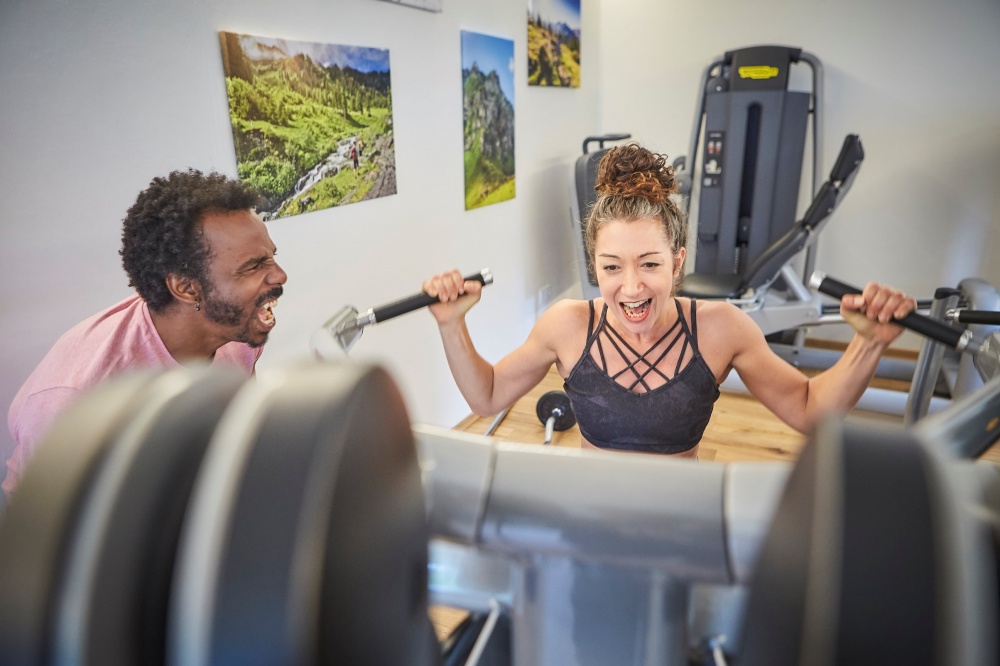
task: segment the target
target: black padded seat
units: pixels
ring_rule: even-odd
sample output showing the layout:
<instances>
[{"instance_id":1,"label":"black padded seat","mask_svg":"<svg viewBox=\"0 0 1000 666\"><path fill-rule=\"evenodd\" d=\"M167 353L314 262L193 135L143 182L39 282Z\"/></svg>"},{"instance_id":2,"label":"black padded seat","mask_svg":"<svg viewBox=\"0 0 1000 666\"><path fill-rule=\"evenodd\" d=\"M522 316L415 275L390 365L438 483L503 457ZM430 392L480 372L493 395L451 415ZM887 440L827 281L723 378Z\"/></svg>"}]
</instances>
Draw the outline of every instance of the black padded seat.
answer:
<instances>
[{"instance_id":1,"label":"black padded seat","mask_svg":"<svg viewBox=\"0 0 1000 666\"><path fill-rule=\"evenodd\" d=\"M32 460L0 524L0 664L74 663L107 666L163 663L172 570L184 512L201 459L220 416L246 378L241 372L204 368L145 372L120 377L87 393L57 419Z\"/></svg>"},{"instance_id":2,"label":"black padded seat","mask_svg":"<svg viewBox=\"0 0 1000 666\"><path fill-rule=\"evenodd\" d=\"M179 666L218 664L406 664L416 666L441 663L441 651L427 613L429 538L421 476L408 416L398 389L384 370L356 364L310 363L260 374L236 399L220 424L199 476L179 555L167 662Z\"/></svg>"},{"instance_id":3,"label":"black padded seat","mask_svg":"<svg viewBox=\"0 0 1000 666\"><path fill-rule=\"evenodd\" d=\"M746 288L745 281L741 275L727 274L692 273L685 276L680 294L691 298L710 299L737 299L742 296Z\"/></svg>"}]
</instances>

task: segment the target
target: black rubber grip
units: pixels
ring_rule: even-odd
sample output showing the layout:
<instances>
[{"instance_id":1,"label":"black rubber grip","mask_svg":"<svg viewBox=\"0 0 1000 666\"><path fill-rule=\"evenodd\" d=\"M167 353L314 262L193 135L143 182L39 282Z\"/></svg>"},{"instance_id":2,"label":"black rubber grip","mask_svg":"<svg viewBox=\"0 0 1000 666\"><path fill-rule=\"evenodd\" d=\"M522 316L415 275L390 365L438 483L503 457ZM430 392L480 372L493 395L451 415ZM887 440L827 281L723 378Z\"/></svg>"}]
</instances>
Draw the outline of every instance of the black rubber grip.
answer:
<instances>
[{"instance_id":1,"label":"black rubber grip","mask_svg":"<svg viewBox=\"0 0 1000 666\"><path fill-rule=\"evenodd\" d=\"M976 310L958 310L955 319L957 322L969 324L986 325L1000 325L1000 312Z\"/></svg>"},{"instance_id":2,"label":"black rubber grip","mask_svg":"<svg viewBox=\"0 0 1000 666\"><path fill-rule=\"evenodd\" d=\"M900 319L893 319L894 322L906 328L953 348L958 349L963 339L963 331L955 328L945 323L913 312ZM821 293L840 299L847 295L862 293L862 290L824 275L823 279L814 287Z\"/></svg>"},{"instance_id":3,"label":"black rubber grip","mask_svg":"<svg viewBox=\"0 0 1000 666\"><path fill-rule=\"evenodd\" d=\"M378 323L416 310L438 302L439 298L431 296L422 291L419 293L373 309L374 322ZM484 285L490 284L492 280L488 280L482 271L473 275L465 276L464 281L477 281Z\"/></svg>"}]
</instances>

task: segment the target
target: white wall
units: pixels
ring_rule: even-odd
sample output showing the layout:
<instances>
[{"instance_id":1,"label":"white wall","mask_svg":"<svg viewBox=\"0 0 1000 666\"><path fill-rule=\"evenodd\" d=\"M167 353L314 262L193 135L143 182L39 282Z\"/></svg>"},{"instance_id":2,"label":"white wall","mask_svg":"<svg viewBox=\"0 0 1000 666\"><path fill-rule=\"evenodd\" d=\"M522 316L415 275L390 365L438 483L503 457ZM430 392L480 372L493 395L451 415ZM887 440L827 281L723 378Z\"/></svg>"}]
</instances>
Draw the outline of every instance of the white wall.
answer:
<instances>
[{"instance_id":1,"label":"white wall","mask_svg":"<svg viewBox=\"0 0 1000 666\"><path fill-rule=\"evenodd\" d=\"M21 383L63 330L130 293L118 255L121 219L137 194L155 176L190 167L236 174L217 30L226 30L298 40L371 46L390 49L398 195L271 222L268 227L290 279L276 314L279 321L258 368L307 356L312 332L345 303L364 309L416 292L425 276L453 266L468 272L489 265L497 279L468 321L485 356L496 360L526 335L536 316L536 292L547 284L556 295L576 286L573 249L569 242L569 170L583 138L598 126L598 2L591 0L583 18L583 84L575 91L526 87L526 4L507 0L445 0L445 12L434 13L374 0L241 0L175 0L167 4L126 0L5 0L0 6L0 278L3 290L0 401L4 413ZM469 212L464 210L460 32L462 28L514 39L517 191L516 199ZM432 318L420 311L369 329L352 351L352 359L386 364L400 382L413 419L450 426L470 413L450 377ZM12 445L5 427L0 438L0 460L5 460Z\"/></svg>"},{"instance_id":2,"label":"white wall","mask_svg":"<svg viewBox=\"0 0 1000 666\"><path fill-rule=\"evenodd\" d=\"M868 280L886 281L919 296L929 297L935 288L975 275L1000 285L1000 200L995 193L1000 172L1000 4L994 0L904 0L821 2L717 0L713 2L607 2L600 4L602 131L624 131L672 157L688 152L700 75L708 64L728 50L760 44L799 46L822 60L825 72L825 176L846 133L860 134L867 157L851 190L819 239L816 267L859 286ZM836 337L830 328L813 330L815 337Z\"/></svg>"}]
</instances>

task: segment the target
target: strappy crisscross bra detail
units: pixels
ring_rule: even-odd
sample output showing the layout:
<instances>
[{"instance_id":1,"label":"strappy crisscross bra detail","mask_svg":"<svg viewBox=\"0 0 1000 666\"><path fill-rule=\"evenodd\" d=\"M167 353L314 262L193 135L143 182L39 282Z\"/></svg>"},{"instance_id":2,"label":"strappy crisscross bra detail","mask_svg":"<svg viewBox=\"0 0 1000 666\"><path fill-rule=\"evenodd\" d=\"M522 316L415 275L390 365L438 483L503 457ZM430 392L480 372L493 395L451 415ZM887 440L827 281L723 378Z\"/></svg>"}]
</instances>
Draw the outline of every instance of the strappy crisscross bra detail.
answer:
<instances>
[{"instance_id":1,"label":"strappy crisscross bra detail","mask_svg":"<svg viewBox=\"0 0 1000 666\"><path fill-rule=\"evenodd\" d=\"M686 452L698 444L710 419L719 391L714 375L698 351L696 302L691 300L691 326L689 330L679 301L675 300L678 315L677 322L643 354L633 349L607 321L607 303L595 327L595 303L590 302L589 336L582 355L564 383L583 437L589 442L601 448L668 454ZM613 375L609 375L604 340L625 362L625 367ZM672 376L665 375L660 365L677 344L681 345ZM597 363L591 350L596 343L601 365ZM660 352L650 361L645 357L658 348ZM682 367L685 357L690 361Z\"/></svg>"}]
</instances>

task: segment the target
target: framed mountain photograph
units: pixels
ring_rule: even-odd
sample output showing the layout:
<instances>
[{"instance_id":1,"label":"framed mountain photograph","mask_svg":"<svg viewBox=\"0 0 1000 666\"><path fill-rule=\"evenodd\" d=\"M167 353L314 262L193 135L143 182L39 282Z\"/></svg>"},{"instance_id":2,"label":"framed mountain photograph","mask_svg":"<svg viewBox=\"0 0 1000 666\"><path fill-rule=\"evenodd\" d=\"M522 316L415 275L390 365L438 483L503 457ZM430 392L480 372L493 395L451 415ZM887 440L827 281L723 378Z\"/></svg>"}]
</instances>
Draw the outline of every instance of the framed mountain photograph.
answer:
<instances>
[{"instance_id":1,"label":"framed mountain photograph","mask_svg":"<svg viewBox=\"0 0 1000 666\"><path fill-rule=\"evenodd\" d=\"M220 31L225 79L239 177L264 193L268 203L259 211L265 219L274 219L380 197L396 194L396 180L389 54L388 50L356 46L302 42Z\"/></svg>"},{"instance_id":2,"label":"framed mountain photograph","mask_svg":"<svg viewBox=\"0 0 1000 666\"><path fill-rule=\"evenodd\" d=\"M464 148L465 208L469 210L515 198L514 65L514 44L512 40L466 31L461 31L462 61Z\"/></svg>"},{"instance_id":3,"label":"framed mountain photograph","mask_svg":"<svg viewBox=\"0 0 1000 666\"><path fill-rule=\"evenodd\" d=\"M528 57L528 85L535 86L571 87L576 88L580 86L581 61L580 52L581 23L580 0L528 0L528 37L527 41Z\"/></svg>"}]
</instances>

